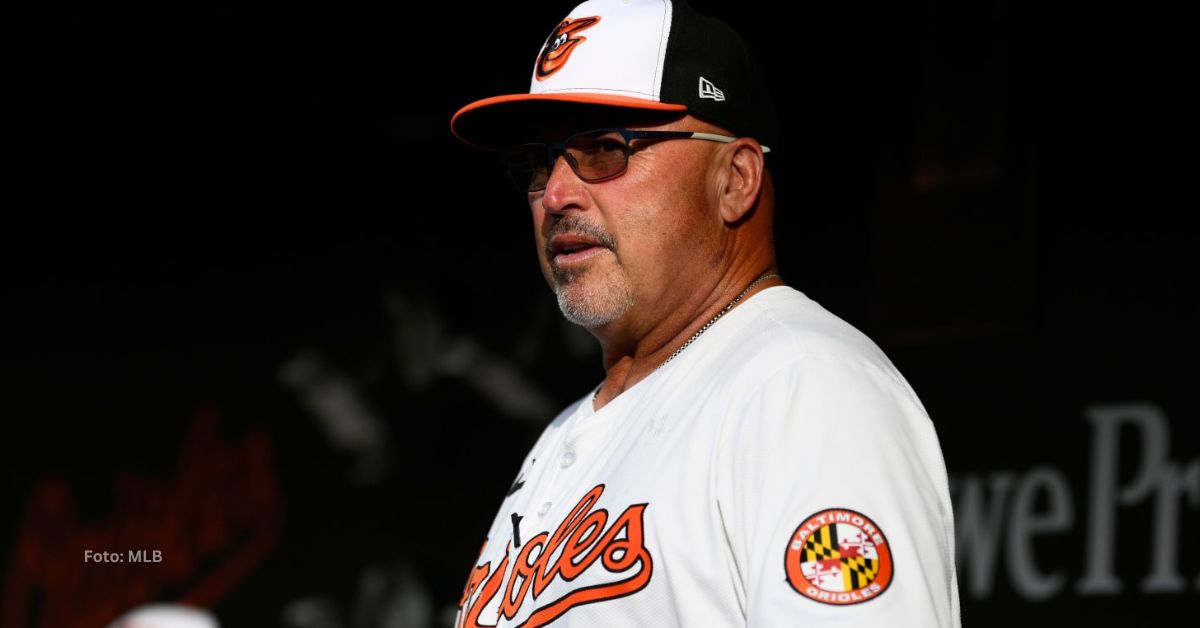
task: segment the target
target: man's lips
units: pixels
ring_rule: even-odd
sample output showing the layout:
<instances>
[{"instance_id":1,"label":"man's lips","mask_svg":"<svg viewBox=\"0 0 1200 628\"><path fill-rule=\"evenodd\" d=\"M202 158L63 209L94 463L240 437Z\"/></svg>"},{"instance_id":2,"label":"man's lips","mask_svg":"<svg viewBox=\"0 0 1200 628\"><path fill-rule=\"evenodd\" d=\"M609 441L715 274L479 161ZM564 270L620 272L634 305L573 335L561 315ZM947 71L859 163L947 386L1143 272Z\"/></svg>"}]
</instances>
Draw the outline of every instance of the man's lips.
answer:
<instances>
[{"instance_id":1,"label":"man's lips","mask_svg":"<svg viewBox=\"0 0 1200 628\"><path fill-rule=\"evenodd\" d=\"M593 238L580 234L561 234L551 239L549 248L553 261L560 265L577 261L581 261L593 255L606 248L604 244Z\"/></svg>"}]
</instances>

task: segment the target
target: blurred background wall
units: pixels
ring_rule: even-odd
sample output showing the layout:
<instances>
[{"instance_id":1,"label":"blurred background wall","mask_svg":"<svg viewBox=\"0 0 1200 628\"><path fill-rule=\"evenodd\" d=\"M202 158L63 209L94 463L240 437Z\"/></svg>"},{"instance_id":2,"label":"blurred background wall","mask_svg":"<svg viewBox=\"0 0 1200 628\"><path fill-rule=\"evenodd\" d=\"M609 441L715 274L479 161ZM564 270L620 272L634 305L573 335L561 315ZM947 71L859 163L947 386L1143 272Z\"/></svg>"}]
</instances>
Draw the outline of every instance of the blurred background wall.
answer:
<instances>
[{"instance_id":1,"label":"blurred background wall","mask_svg":"<svg viewBox=\"0 0 1200 628\"><path fill-rule=\"evenodd\" d=\"M4 7L4 223L0 231L3 348L0 352L0 576L0 625L101 627L121 613L152 602L181 602L209 609L223 626L390 627L447 626L494 511L541 426L603 376L594 339L562 320L536 267L528 210L490 155L457 144L447 130L451 113L476 97L523 91L539 45L572 3L441 5L338 3L166 3L16 3ZM747 35L767 70L783 115L784 140L773 158L781 185L777 243L784 278L879 341L920 394L941 436L955 499L964 623L973 626L1145 623L1178 617L1200 600L1200 430L1197 426L1194 242L1196 103L1189 98L1194 38L1181 14L1148 5L925 1L848 6L694 1ZM88 551L140 551L138 563L84 562Z\"/></svg>"}]
</instances>

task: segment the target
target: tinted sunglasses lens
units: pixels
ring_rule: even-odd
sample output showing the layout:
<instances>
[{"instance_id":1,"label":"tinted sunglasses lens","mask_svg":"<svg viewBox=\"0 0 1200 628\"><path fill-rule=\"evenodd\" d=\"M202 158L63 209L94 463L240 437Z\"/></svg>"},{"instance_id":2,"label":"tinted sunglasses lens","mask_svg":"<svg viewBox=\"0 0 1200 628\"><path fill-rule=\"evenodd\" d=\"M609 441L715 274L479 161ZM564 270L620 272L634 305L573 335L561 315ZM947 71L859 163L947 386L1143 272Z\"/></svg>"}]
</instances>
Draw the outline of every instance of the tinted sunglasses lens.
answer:
<instances>
[{"instance_id":1,"label":"tinted sunglasses lens","mask_svg":"<svg viewBox=\"0 0 1200 628\"><path fill-rule=\"evenodd\" d=\"M577 176L585 181L594 182L613 177L623 172L628 164L628 147L624 138L618 131L596 131L573 136L566 141L566 154L562 156L567 160ZM526 144L502 151L502 161L514 185L524 191L538 191L544 189L548 182L551 167L547 162L548 147L542 144Z\"/></svg>"},{"instance_id":2,"label":"tinted sunglasses lens","mask_svg":"<svg viewBox=\"0 0 1200 628\"><path fill-rule=\"evenodd\" d=\"M628 157L628 147L622 134L612 131L576 135L567 142L567 149L577 164L576 171L580 178L586 181L598 181L618 175L626 168Z\"/></svg>"},{"instance_id":3,"label":"tinted sunglasses lens","mask_svg":"<svg viewBox=\"0 0 1200 628\"><path fill-rule=\"evenodd\" d=\"M515 187L524 191L535 191L544 187L548 179L547 160L547 147L538 143L520 146L503 151L501 155L504 166Z\"/></svg>"}]
</instances>

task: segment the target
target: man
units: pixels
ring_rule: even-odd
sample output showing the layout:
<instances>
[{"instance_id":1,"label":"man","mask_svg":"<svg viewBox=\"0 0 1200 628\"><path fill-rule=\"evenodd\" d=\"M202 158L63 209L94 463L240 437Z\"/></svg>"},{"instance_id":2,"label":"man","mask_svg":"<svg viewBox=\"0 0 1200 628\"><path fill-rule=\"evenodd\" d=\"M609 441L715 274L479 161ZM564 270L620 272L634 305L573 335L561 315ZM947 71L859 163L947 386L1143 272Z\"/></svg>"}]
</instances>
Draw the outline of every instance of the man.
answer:
<instances>
[{"instance_id":1,"label":"man","mask_svg":"<svg viewBox=\"0 0 1200 628\"><path fill-rule=\"evenodd\" d=\"M865 336L782 282L776 268L771 233L774 193L766 155L779 146L773 112L761 75L742 39L717 20L698 15L683 2L595 0L580 5L550 34L535 64L530 93L485 99L460 109L451 124L456 137L478 146L500 149L513 182L528 194L541 266L565 316L588 329L603 346L604 382L558 416L529 453L503 503L463 592L458 626L958 626L959 620L953 553L953 523L945 470L935 432L917 397L881 351Z\"/></svg>"}]
</instances>

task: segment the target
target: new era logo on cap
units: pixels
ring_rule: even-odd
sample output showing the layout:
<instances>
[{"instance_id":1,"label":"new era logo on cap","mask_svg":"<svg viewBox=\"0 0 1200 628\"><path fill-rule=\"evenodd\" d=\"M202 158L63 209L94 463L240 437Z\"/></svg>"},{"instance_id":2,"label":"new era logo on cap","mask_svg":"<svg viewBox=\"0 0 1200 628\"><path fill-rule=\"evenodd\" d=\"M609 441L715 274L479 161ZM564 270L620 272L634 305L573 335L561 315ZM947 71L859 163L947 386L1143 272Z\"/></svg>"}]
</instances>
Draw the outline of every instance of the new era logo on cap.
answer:
<instances>
[{"instance_id":1,"label":"new era logo on cap","mask_svg":"<svg viewBox=\"0 0 1200 628\"><path fill-rule=\"evenodd\" d=\"M703 77L699 77L699 98L706 98L721 102L725 100L724 93L711 82Z\"/></svg>"}]
</instances>

